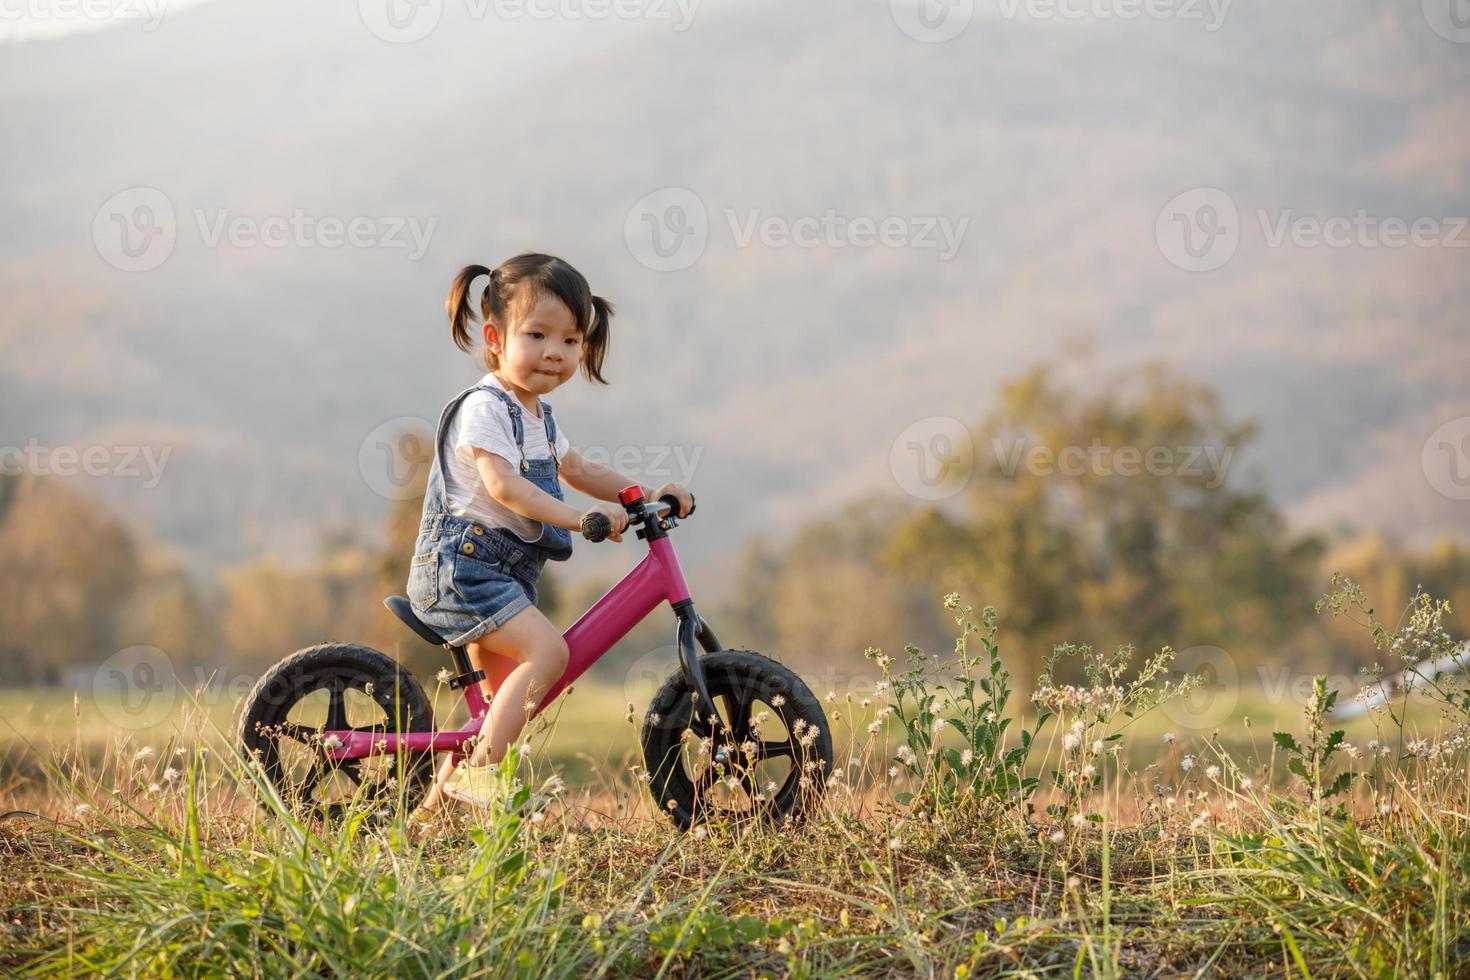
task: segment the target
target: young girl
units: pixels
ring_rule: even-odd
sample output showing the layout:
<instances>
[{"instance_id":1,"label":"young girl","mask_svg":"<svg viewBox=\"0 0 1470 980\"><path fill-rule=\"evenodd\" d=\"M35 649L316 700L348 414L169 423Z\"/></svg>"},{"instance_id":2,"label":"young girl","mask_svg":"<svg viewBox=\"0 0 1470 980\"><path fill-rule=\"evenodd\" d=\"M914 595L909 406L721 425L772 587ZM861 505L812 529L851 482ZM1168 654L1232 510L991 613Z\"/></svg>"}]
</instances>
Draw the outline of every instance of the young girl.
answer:
<instances>
[{"instance_id":1,"label":"young girl","mask_svg":"<svg viewBox=\"0 0 1470 980\"><path fill-rule=\"evenodd\" d=\"M618 542L628 520L616 494L635 480L582 457L570 446L543 397L570 380L579 368L587 379L607 383L601 374L614 307L592 293L584 277L563 259L525 252L492 269L468 265L454 278L446 304L453 340L463 350L470 351L470 284L488 275L479 305L487 373L473 386L452 399L442 413L407 590L416 615L449 643L464 646L474 668L485 672L484 690L493 698L459 786L447 785L455 765L447 759L421 806L434 811L446 795L487 805L498 782L490 772L525 725L529 711L563 675L569 651L560 631L535 607L537 579L546 560L564 560L572 554L572 531L580 529L584 514L564 502L560 480L599 501L585 512L605 514ZM680 502L680 516L686 516L693 500L686 488L670 483L644 493L648 500L672 493Z\"/></svg>"}]
</instances>

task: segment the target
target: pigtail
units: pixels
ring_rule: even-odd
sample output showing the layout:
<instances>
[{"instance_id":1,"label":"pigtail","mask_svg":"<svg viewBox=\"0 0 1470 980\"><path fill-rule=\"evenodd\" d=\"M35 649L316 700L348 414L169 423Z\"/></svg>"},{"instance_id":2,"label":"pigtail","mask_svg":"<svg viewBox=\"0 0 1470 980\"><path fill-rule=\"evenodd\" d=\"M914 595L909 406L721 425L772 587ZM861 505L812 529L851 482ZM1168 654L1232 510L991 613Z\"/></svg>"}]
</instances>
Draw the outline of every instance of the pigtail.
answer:
<instances>
[{"instance_id":1,"label":"pigtail","mask_svg":"<svg viewBox=\"0 0 1470 980\"><path fill-rule=\"evenodd\" d=\"M453 280L446 301L446 312L451 324L451 335L457 347L466 352L471 351L473 344L468 328L469 321L476 315L469 301L469 288L472 282L480 276L493 275L492 270L484 266L473 264L464 267ZM481 304L483 317L485 302L483 298Z\"/></svg>"},{"instance_id":2,"label":"pigtail","mask_svg":"<svg viewBox=\"0 0 1470 980\"><path fill-rule=\"evenodd\" d=\"M608 345L610 334L610 321L615 312L614 304L601 297L593 295L591 299L591 322L585 332L582 368L585 376L590 380L607 383L600 372Z\"/></svg>"}]
</instances>

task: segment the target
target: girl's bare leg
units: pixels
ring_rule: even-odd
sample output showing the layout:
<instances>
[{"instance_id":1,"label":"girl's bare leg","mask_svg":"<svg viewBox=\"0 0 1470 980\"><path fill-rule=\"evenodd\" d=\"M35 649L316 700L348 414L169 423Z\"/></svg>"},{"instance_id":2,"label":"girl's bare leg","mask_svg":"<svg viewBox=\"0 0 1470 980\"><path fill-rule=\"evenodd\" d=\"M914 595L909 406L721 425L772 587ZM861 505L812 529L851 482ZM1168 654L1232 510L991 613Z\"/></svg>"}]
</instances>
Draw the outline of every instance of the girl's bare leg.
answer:
<instances>
[{"instance_id":1,"label":"girl's bare leg","mask_svg":"<svg viewBox=\"0 0 1470 980\"><path fill-rule=\"evenodd\" d=\"M487 673L481 688L490 688L486 697L493 696L469 762L475 766L498 762L524 727L529 714L527 702L537 705L545 694L563 675L567 667L568 651L564 638L538 609L530 607L517 614L502 626L467 645L466 650L473 668ZM433 809L442 802L443 788L456 766L451 756L441 766L434 783L422 802L424 808Z\"/></svg>"}]
</instances>

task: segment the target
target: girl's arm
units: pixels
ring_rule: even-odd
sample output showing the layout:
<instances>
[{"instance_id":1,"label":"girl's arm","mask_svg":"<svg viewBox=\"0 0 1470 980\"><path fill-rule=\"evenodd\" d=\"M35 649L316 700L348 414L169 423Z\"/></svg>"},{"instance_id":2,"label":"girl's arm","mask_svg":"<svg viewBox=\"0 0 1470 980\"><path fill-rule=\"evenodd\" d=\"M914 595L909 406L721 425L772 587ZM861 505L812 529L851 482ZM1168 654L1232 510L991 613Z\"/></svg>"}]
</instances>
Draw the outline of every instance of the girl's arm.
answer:
<instances>
[{"instance_id":1,"label":"girl's arm","mask_svg":"<svg viewBox=\"0 0 1470 980\"><path fill-rule=\"evenodd\" d=\"M619 490L636 483L641 489L646 500L654 501L667 494L673 494L680 502L679 516L686 516L693 503L692 497L687 489L675 483L666 483L654 490L611 468L584 458L574 450L569 449L561 458L561 478L575 489L596 499L617 502Z\"/></svg>"},{"instance_id":2,"label":"girl's arm","mask_svg":"<svg viewBox=\"0 0 1470 980\"><path fill-rule=\"evenodd\" d=\"M492 497L511 510L527 518L573 531L580 530L582 514L572 506L555 498L521 476L515 465L503 456L475 447L473 451L477 469L484 484Z\"/></svg>"},{"instance_id":3,"label":"girl's arm","mask_svg":"<svg viewBox=\"0 0 1470 980\"><path fill-rule=\"evenodd\" d=\"M617 502L619 490L636 483L640 486L646 499L654 499L648 487L615 470L596 462L588 460L570 448L561 458L561 479L575 489L595 499Z\"/></svg>"}]
</instances>

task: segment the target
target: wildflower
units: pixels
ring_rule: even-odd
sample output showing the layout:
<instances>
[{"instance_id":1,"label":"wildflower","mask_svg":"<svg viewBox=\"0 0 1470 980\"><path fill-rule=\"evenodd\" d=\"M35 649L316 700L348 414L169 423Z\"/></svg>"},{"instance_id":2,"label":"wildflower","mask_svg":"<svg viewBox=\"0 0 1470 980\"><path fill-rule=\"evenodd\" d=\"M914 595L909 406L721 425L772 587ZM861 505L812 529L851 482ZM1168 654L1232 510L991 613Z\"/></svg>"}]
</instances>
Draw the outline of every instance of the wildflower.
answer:
<instances>
[{"instance_id":1,"label":"wildflower","mask_svg":"<svg viewBox=\"0 0 1470 980\"><path fill-rule=\"evenodd\" d=\"M871 705L871 699L867 698L863 698L861 701L861 707L866 708Z\"/></svg>"},{"instance_id":2,"label":"wildflower","mask_svg":"<svg viewBox=\"0 0 1470 980\"><path fill-rule=\"evenodd\" d=\"M1064 736L1064 751L1073 751L1079 746L1081 741L1080 736L1070 733Z\"/></svg>"},{"instance_id":3,"label":"wildflower","mask_svg":"<svg viewBox=\"0 0 1470 980\"><path fill-rule=\"evenodd\" d=\"M882 726L881 722L875 720L868 725L867 728L868 734L875 735L879 732Z\"/></svg>"},{"instance_id":4,"label":"wildflower","mask_svg":"<svg viewBox=\"0 0 1470 980\"><path fill-rule=\"evenodd\" d=\"M334 750L342 747L342 741L337 735L329 735L324 738L323 743L324 747L329 750Z\"/></svg>"},{"instance_id":5,"label":"wildflower","mask_svg":"<svg viewBox=\"0 0 1470 980\"><path fill-rule=\"evenodd\" d=\"M905 744L898 747L895 753L896 757L902 762L907 765L912 766L916 764L917 758L911 747Z\"/></svg>"},{"instance_id":6,"label":"wildflower","mask_svg":"<svg viewBox=\"0 0 1470 980\"><path fill-rule=\"evenodd\" d=\"M186 747L180 746L175 749L173 754L176 756L182 756L186 754Z\"/></svg>"},{"instance_id":7,"label":"wildflower","mask_svg":"<svg viewBox=\"0 0 1470 980\"><path fill-rule=\"evenodd\" d=\"M1083 779L1088 780L1092 779L1096 773L1096 769L1094 765L1090 764L1085 764L1081 770L1081 775Z\"/></svg>"},{"instance_id":8,"label":"wildflower","mask_svg":"<svg viewBox=\"0 0 1470 980\"><path fill-rule=\"evenodd\" d=\"M1101 754L1104 749L1104 742L1101 740L1095 740L1092 744L1092 752L1095 754Z\"/></svg>"},{"instance_id":9,"label":"wildflower","mask_svg":"<svg viewBox=\"0 0 1470 980\"><path fill-rule=\"evenodd\" d=\"M777 791L777 785L774 780L769 780L765 787L766 792L773 794Z\"/></svg>"},{"instance_id":10,"label":"wildflower","mask_svg":"<svg viewBox=\"0 0 1470 980\"><path fill-rule=\"evenodd\" d=\"M836 699L836 695L834 691L830 690L825 695L825 702L829 704L835 703Z\"/></svg>"},{"instance_id":11,"label":"wildflower","mask_svg":"<svg viewBox=\"0 0 1470 980\"><path fill-rule=\"evenodd\" d=\"M1206 777L1212 780L1218 780L1220 773L1220 768L1216 765L1209 765L1205 771Z\"/></svg>"},{"instance_id":12,"label":"wildflower","mask_svg":"<svg viewBox=\"0 0 1470 980\"><path fill-rule=\"evenodd\" d=\"M1183 771L1188 772L1194 767L1194 757L1191 755L1185 755L1180 761L1180 766Z\"/></svg>"},{"instance_id":13,"label":"wildflower","mask_svg":"<svg viewBox=\"0 0 1470 980\"><path fill-rule=\"evenodd\" d=\"M84 803L78 803L73 808L75 815L79 817L85 817L91 810L91 805Z\"/></svg>"},{"instance_id":14,"label":"wildflower","mask_svg":"<svg viewBox=\"0 0 1470 980\"><path fill-rule=\"evenodd\" d=\"M1055 829L1050 835L1050 841L1055 844L1062 844L1065 840L1065 833L1060 829Z\"/></svg>"},{"instance_id":15,"label":"wildflower","mask_svg":"<svg viewBox=\"0 0 1470 980\"><path fill-rule=\"evenodd\" d=\"M878 699L883 699L888 696L890 686L888 681L884 680L880 680L875 686L874 697Z\"/></svg>"},{"instance_id":16,"label":"wildflower","mask_svg":"<svg viewBox=\"0 0 1470 980\"><path fill-rule=\"evenodd\" d=\"M157 782L148 784L147 792L150 794L156 794L160 792L161 788Z\"/></svg>"},{"instance_id":17,"label":"wildflower","mask_svg":"<svg viewBox=\"0 0 1470 980\"><path fill-rule=\"evenodd\" d=\"M661 722L661 714L654 712L649 715L650 724L657 725Z\"/></svg>"},{"instance_id":18,"label":"wildflower","mask_svg":"<svg viewBox=\"0 0 1470 980\"><path fill-rule=\"evenodd\" d=\"M972 750L967 748L961 753L961 763L965 766L969 766L973 760L974 754Z\"/></svg>"},{"instance_id":19,"label":"wildflower","mask_svg":"<svg viewBox=\"0 0 1470 980\"><path fill-rule=\"evenodd\" d=\"M1073 826L1079 828L1085 827L1087 822L1086 817L1082 814L1078 813L1071 816L1070 821Z\"/></svg>"},{"instance_id":20,"label":"wildflower","mask_svg":"<svg viewBox=\"0 0 1470 980\"><path fill-rule=\"evenodd\" d=\"M995 711L991 710L986 712L984 719L987 723L994 723L997 717Z\"/></svg>"},{"instance_id":21,"label":"wildflower","mask_svg":"<svg viewBox=\"0 0 1470 980\"><path fill-rule=\"evenodd\" d=\"M145 745L140 748L135 754L133 761L136 763L146 761L150 759L155 755L154 747Z\"/></svg>"},{"instance_id":22,"label":"wildflower","mask_svg":"<svg viewBox=\"0 0 1470 980\"><path fill-rule=\"evenodd\" d=\"M441 667L436 676L437 683L446 684L451 679L451 675L448 669Z\"/></svg>"},{"instance_id":23,"label":"wildflower","mask_svg":"<svg viewBox=\"0 0 1470 980\"><path fill-rule=\"evenodd\" d=\"M896 766L890 766L887 772L888 777L891 779L897 778L900 772L899 768Z\"/></svg>"},{"instance_id":24,"label":"wildflower","mask_svg":"<svg viewBox=\"0 0 1470 980\"><path fill-rule=\"evenodd\" d=\"M1247 776L1243 776L1240 781L1241 788L1248 790L1252 788L1253 784L1253 780Z\"/></svg>"},{"instance_id":25,"label":"wildflower","mask_svg":"<svg viewBox=\"0 0 1470 980\"><path fill-rule=\"evenodd\" d=\"M771 705L776 708L782 707L785 703L784 695L778 694L771 699Z\"/></svg>"},{"instance_id":26,"label":"wildflower","mask_svg":"<svg viewBox=\"0 0 1470 980\"><path fill-rule=\"evenodd\" d=\"M537 810L530 815L530 822L533 824L540 824L545 820L545 816L544 812ZM543 877L548 870L549 869L542 869Z\"/></svg>"},{"instance_id":27,"label":"wildflower","mask_svg":"<svg viewBox=\"0 0 1470 980\"><path fill-rule=\"evenodd\" d=\"M170 783L178 779L180 774L176 768L168 767L163 774L163 780Z\"/></svg>"},{"instance_id":28,"label":"wildflower","mask_svg":"<svg viewBox=\"0 0 1470 980\"><path fill-rule=\"evenodd\" d=\"M1172 743L1175 739L1175 734L1171 731L1167 731L1162 734L1162 739L1165 744Z\"/></svg>"},{"instance_id":29,"label":"wildflower","mask_svg":"<svg viewBox=\"0 0 1470 980\"><path fill-rule=\"evenodd\" d=\"M935 734L941 733L947 725L947 720L942 717L937 717L933 720L932 729Z\"/></svg>"},{"instance_id":30,"label":"wildflower","mask_svg":"<svg viewBox=\"0 0 1470 980\"><path fill-rule=\"evenodd\" d=\"M900 850L903 847L901 839L897 837L892 837L888 843L889 850L896 852Z\"/></svg>"}]
</instances>

